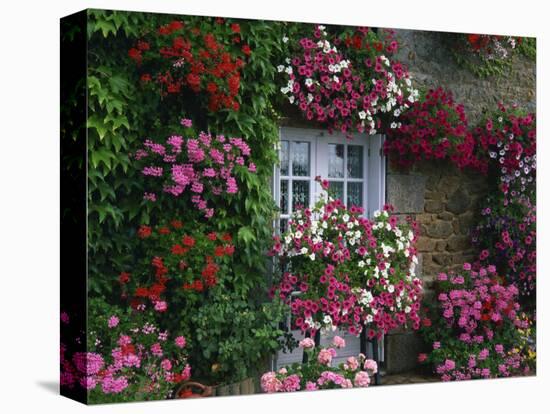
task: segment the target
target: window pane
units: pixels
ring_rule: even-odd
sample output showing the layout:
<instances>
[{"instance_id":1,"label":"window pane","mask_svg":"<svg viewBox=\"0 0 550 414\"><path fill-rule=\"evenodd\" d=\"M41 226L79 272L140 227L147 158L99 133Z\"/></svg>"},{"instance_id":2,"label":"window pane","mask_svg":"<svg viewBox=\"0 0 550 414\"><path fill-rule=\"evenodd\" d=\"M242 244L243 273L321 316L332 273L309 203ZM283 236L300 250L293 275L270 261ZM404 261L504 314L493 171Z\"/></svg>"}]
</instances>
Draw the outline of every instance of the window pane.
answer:
<instances>
[{"instance_id":1,"label":"window pane","mask_svg":"<svg viewBox=\"0 0 550 414\"><path fill-rule=\"evenodd\" d=\"M329 153L328 168L328 176L332 178L344 178L344 144L328 144Z\"/></svg>"},{"instance_id":2,"label":"window pane","mask_svg":"<svg viewBox=\"0 0 550 414\"><path fill-rule=\"evenodd\" d=\"M280 185L280 196L279 205L281 212L281 214L288 214L288 197L289 195L288 180L281 180Z\"/></svg>"},{"instance_id":3,"label":"window pane","mask_svg":"<svg viewBox=\"0 0 550 414\"><path fill-rule=\"evenodd\" d=\"M280 220L280 234L284 234L287 230L288 226L288 219L285 218Z\"/></svg>"},{"instance_id":4,"label":"window pane","mask_svg":"<svg viewBox=\"0 0 550 414\"><path fill-rule=\"evenodd\" d=\"M284 176L290 175L289 174L289 142L287 141L281 141L280 160L280 174Z\"/></svg>"},{"instance_id":5,"label":"window pane","mask_svg":"<svg viewBox=\"0 0 550 414\"><path fill-rule=\"evenodd\" d=\"M347 202L346 204L349 209L353 205L363 207L363 183L359 182L348 182L347 185Z\"/></svg>"},{"instance_id":6,"label":"window pane","mask_svg":"<svg viewBox=\"0 0 550 414\"><path fill-rule=\"evenodd\" d=\"M342 182L338 182L330 181L329 184L329 193L334 199L338 199L342 200L343 203L344 201L344 183Z\"/></svg>"},{"instance_id":7,"label":"window pane","mask_svg":"<svg viewBox=\"0 0 550 414\"><path fill-rule=\"evenodd\" d=\"M294 176L310 176L310 146L309 142L292 142L292 172Z\"/></svg>"},{"instance_id":8,"label":"window pane","mask_svg":"<svg viewBox=\"0 0 550 414\"><path fill-rule=\"evenodd\" d=\"M309 207L309 181L293 181L292 186L292 210L295 211L298 206L303 207Z\"/></svg>"},{"instance_id":9,"label":"window pane","mask_svg":"<svg viewBox=\"0 0 550 414\"><path fill-rule=\"evenodd\" d=\"M348 145L347 171L349 178L363 178L363 147L355 145Z\"/></svg>"}]
</instances>

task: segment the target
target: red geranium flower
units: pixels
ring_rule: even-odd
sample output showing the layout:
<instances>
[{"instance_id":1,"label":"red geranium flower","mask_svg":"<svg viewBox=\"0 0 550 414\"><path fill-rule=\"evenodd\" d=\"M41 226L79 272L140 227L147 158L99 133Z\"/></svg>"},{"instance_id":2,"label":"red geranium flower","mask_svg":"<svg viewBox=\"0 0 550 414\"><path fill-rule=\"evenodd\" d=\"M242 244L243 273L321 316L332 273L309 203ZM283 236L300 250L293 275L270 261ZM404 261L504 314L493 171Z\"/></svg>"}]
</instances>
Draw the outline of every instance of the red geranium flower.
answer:
<instances>
[{"instance_id":1,"label":"red geranium flower","mask_svg":"<svg viewBox=\"0 0 550 414\"><path fill-rule=\"evenodd\" d=\"M130 278L130 273L126 272L121 272L119 276L119 281L121 284L125 284L129 282Z\"/></svg>"},{"instance_id":2,"label":"red geranium flower","mask_svg":"<svg viewBox=\"0 0 550 414\"><path fill-rule=\"evenodd\" d=\"M183 245L190 247L193 247L195 244L195 240L193 237L186 235L182 238L182 241Z\"/></svg>"},{"instance_id":3,"label":"red geranium flower","mask_svg":"<svg viewBox=\"0 0 550 414\"><path fill-rule=\"evenodd\" d=\"M240 33L240 25L237 23L233 23L232 25L231 23L231 28L232 32L236 33Z\"/></svg>"},{"instance_id":4,"label":"red geranium flower","mask_svg":"<svg viewBox=\"0 0 550 414\"><path fill-rule=\"evenodd\" d=\"M172 227L175 229L180 229L183 225L183 223L179 220L173 220L171 223Z\"/></svg>"},{"instance_id":5,"label":"red geranium flower","mask_svg":"<svg viewBox=\"0 0 550 414\"><path fill-rule=\"evenodd\" d=\"M138 287L135 292L135 296L138 297L148 297L149 293L147 288L145 287Z\"/></svg>"},{"instance_id":6,"label":"red geranium flower","mask_svg":"<svg viewBox=\"0 0 550 414\"><path fill-rule=\"evenodd\" d=\"M144 225L143 225L139 228L138 232L138 236L143 239L148 237L151 236L152 232L152 228L148 226Z\"/></svg>"}]
</instances>

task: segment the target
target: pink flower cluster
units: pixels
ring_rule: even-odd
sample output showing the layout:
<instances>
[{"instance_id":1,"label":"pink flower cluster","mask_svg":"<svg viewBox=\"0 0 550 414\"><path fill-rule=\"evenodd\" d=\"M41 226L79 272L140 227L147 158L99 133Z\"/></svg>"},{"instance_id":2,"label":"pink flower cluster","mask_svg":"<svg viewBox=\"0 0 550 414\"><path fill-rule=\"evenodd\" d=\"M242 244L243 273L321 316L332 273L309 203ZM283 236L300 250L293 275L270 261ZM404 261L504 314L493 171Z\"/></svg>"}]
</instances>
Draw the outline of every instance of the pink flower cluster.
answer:
<instances>
[{"instance_id":1,"label":"pink flower cluster","mask_svg":"<svg viewBox=\"0 0 550 414\"><path fill-rule=\"evenodd\" d=\"M241 168L245 171L256 172L255 164L247 160L251 153L250 148L244 139L219 135L215 137L206 132L200 132L198 137L194 138L175 135L168 138L165 144L156 143L148 139L144 143L143 148L138 150L134 155L135 160L139 162L142 174L154 181L159 181L162 186L162 191L178 198L184 194L191 199L192 204L209 219L214 213L214 209L207 200L218 198L224 194L231 195L239 191L234 169ZM158 185L151 191L145 191L144 199L154 202L158 199ZM182 125L189 127L191 121L185 120Z\"/></svg>"},{"instance_id":2,"label":"pink flower cluster","mask_svg":"<svg viewBox=\"0 0 550 414\"><path fill-rule=\"evenodd\" d=\"M534 306L534 294L536 286L536 128L535 114L526 114L514 108L510 109L500 104L498 113L486 118L484 127L476 129L476 135L480 144L480 153L484 153L494 174L493 191L481 212L482 217L472 236L472 241L480 250L479 260L481 264L494 263L500 273L508 282L513 283L519 288L523 303Z\"/></svg>"},{"instance_id":3,"label":"pink flower cluster","mask_svg":"<svg viewBox=\"0 0 550 414\"><path fill-rule=\"evenodd\" d=\"M517 301L518 289L513 285L503 285L493 265L476 269L467 262L459 275L441 273L438 277L437 289L439 293L437 297L438 302L434 317L435 324L426 324L423 332L428 340L435 340L430 355L419 354L419 362L430 361L434 366L435 371L444 381L509 376L528 372L527 355L529 353L525 331L529 326L529 322L519 311L520 307Z\"/></svg>"},{"instance_id":4,"label":"pink flower cluster","mask_svg":"<svg viewBox=\"0 0 550 414\"><path fill-rule=\"evenodd\" d=\"M61 386L66 387L80 386L91 392L98 393L102 396L127 392L132 397L137 392L147 388L152 394L158 393L160 398L166 398L172 389L174 384L190 378L191 372L185 353L182 349L185 345L185 338L181 336L176 338L173 344L169 341L167 332L160 332L157 327L150 323L145 323L141 325L134 325L127 333L119 329L119 317L111 316L107 322L109 338L92 338L95 350L87 352L76 352L72 354L66 344L61 343ZM117 323L113 324L114 319Z\"/></svg>"},{"instance_id":5,"label":"pink flower cluster","mask_svg":"<svg viewBox=\"0 0 550 414\"><path fill-rule=\"evenodd\" d=\"M262 390L267 393L299 391L300 390L312 390L338 388L369 387L371 381L371 376L377 372L377 365L375 361L368 359L362 354L357 357L349 357L345 363L341 363L338 367L331 367L331 360L337 356L335 348L325 348L315 349L310 338L300 341L300 345L309 356L308 363L281 368L277 372L271 371L262 375L261 380ZM336 335L332 340L335 346L345 347L345 341Z\"/></svg>"},{"instance_id":6,"label":"pink flower cluster","mask_svg":"<svg viewBox=\"0 0 550 414\"><path fill-rule=\"evenodd\" d=\"M486 207L482 210L480 223L474 230L472 237L473 242L481 250L478 257L479 263L485 265L490 262L495 263L501 273L509 283L515 284L518 288L523 299L534 301L534 295L536 287L536 206L532 205L529 198L521 198L514 201L514 208L500 208L492 203L488 203L493 207Z\"/></svg>"},{"instance_id":7,"label":"pink flower cluster","mask_svg":"<svg viewBox=\"0 0 550 414\"><path fill-rule=\"evenodd\" d=\"M501 190L505 196L505 205L517 198L530 197L534 194L536 166L536 118L534 113L524 114L508 109L499 103L499 112L485 120L485 125L475 130L476 138L480 145L480 153L489 158L490 162L495 168L499 177Z\"/></svg>"},{"instance_id":8,"label":"pink flower cluster","mask_svg":"<svg viewBox=\"0 0 550 414\"><path fill-rule=\"evenodd\" d=\"M271 291L290 306L295 327L303 331L312 333L320 329L331 331L339 327L356 336L369 324L368 334L371 338L410 322L413 328L418 329L420 325L419 311L422 289L421 281L415 276L416 252L414 245L417 237L414 223L398 223L397 219L388 213L389 207L370 220L361 216L361 209L355 208L347 209L340 200L322 197L315 207L296 211L289 222L288 231L280 237L276 237L272 254L277 255L284 271L279 282Z\"/></svg>"},{"instance_id":9,"label":"pink flower cluster","mask_svg":"<svg viewBox=\"0 0 550 414\"><path fill-rule=\"evenodd\" d=\"M286 65L279 65L278 70L286 75L287 84L281 88L281 92L286 95L290 103L298 106L308 120L315 120L328 125L329 130L336 129L344 133L355 131L375 134L381 126L381 115L392 119L398 119L400 113L416 100L418 93L412 86L408 72L401 63L388 58L382 53L383 45L372 31L367 28L359 28L349 42L342 43L336 36L333 41L323 26L317 24L313 33L313 38L302 38L299 42L298 51L295 56L287 58ZM386 49L391 54L399 47L394 39L390 39ZM343 52L339 51L337 46L342 48ZM355 55L359 60L352 60Z\"/></svg>"}]
</instances>

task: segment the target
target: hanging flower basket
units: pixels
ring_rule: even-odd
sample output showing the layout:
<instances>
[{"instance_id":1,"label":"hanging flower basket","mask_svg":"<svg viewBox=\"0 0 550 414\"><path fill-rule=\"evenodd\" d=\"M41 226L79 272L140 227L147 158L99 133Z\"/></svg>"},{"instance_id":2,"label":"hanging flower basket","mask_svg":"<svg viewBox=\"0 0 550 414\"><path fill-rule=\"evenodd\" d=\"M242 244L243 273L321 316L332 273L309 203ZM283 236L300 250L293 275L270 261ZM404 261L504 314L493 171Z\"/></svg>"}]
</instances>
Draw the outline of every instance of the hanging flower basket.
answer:
<instances>
[{"instance_id":1,"label":"hanging flower basket","mask_svg":"<svg viewBox=\"0 0 550 414\"><path fill-rule=\"evenodd\" d=\"M401 63L386 56L394 53L399 46L391 34L382 40L369 28L358 28L352 35L344 34L340 37L330 37L324 25L316 25L312 38L305 37L300 40L283 65L278 66L277 70L285 75L285 85L280 89L290 103L299 107L306 119L316 121L327 125L329 131L338 130L349 135L354 132L377 134L384 123L398 122L400 114L418 99L418 91L414 89L408 71Z\"/></svg>"}]
</instances>

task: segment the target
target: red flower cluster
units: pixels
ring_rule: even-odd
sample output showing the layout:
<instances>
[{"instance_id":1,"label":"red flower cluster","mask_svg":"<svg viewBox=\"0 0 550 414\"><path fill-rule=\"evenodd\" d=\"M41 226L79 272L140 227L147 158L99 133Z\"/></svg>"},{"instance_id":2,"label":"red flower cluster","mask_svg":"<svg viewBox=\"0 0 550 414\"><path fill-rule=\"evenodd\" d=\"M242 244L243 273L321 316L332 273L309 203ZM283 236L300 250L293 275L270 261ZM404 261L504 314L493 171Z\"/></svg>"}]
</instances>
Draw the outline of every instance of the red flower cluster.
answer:
<instances>
[{"instance_id":1,"label":"red flower cluster","mask_svg":"<svg viewBox=\"0 0 550 414\"><path fill-rule=\"evenodd\" d=\"M242 42L240 25L236 23L232 24L206 21L201 24L207 27L197 28L179 21L174 21L161 27L154 33L149 35L148 41L140 40L127 53L143 71L140 78L144 83L154 79L160 90L161 95L184 93L183 89L187 88L198 94L205 93L208 97L208 107L211 112L226 109L239 110L239 104L237 98L239 92L241 79L240 71L247 56L251 54L250 45L237 46ZM227 38L232 39L231 44L227 44ZM150 71L156 72L151 75Z\"/></svg>"},{"instance_id":2,"label":"red flower cluster","mask_svg":"<svg viewBox=\"0 0 550 414\"><path fill-rule=\"evenodd\" d=\"M142 309L149 301L157 312L164 312L167 308L167 304L183 299L181 293L190 291L201 292L218 284L218 279L221 272L227 271L226 266L234 252L231 235L212 232L206 233L194 229L194 233L187 233L182 222L178 220L172 220L169 225L149 226L141 226L137 233L139 238L154 246L148 246L147 250L153 252L153 256L149 263L145 262L140 263L132 272L132 279L129 272L121 272L118 279L122 290L122 297L129 298L131 306L135 309ZM185 303L189 303L192 299L184 296Z\"/></svg>"},{"instance_id":3,"label":"red flower cluster","mask_svg":"<svg viewBox=\"0 0 550 414\"><path fill-rule=\"evenodd\" d=\"M390 154L394 163L407 167L420 160L443 159L449 158L458 168L471 167L484 172L488 169L485 161L475 156L475 141L472 134L468 128L468 122L464 110L463 105L455 103L451 93L440 88L429 91L423 100L415 102L410 110L406 111L400 118L400 126L387 131L387 139L383 146L386 154Z\"/></svg>"},{"instance_id":4,"label":"red flower cluster","mask_svg":"<svg viewBox=\"0 0 550 414\"><path fill-rule=\"evenodd\" d=\"M494 54L497 48L502 47L503 40L508 43L513 42L512 48L515 48L517 44L521 44L523 38L519 37L515 37L495 35L467 34L466 37L468 44L472 51L478 53L489 54Z\"/></svg>"}]
</instances>

